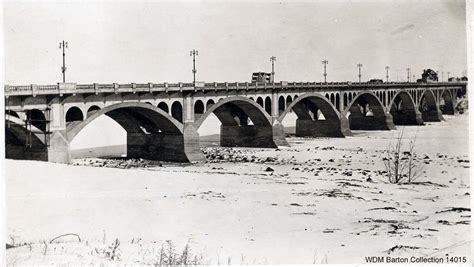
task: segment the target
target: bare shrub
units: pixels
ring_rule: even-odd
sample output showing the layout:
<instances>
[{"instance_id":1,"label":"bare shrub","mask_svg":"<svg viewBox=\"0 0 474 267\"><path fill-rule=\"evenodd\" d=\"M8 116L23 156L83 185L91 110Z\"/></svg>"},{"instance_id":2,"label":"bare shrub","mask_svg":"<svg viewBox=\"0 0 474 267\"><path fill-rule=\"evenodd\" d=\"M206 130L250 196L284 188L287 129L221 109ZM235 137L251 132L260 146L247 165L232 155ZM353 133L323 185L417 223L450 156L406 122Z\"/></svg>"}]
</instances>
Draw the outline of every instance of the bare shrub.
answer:
<instances>
[{"instance_id":1,"label":"bare shrub","mask_svg":"<svg viewBox=\"0 0 474 267\"><path fill-rule=\"evenodd\" d=\"M386 150L386 157L383 159L388 179L390 183L395 184L407 183L411 183L421 176L423 169L423 165L419 164L416 158L415 151L415 147L417 132L416 132L414 137L409 141L408 146L408 151L401 151L405 144L403 140L404 132L404 128L402 128L397 137L394 144L392 144L392 138L390 141L388 146Z\"/></svg>"},{"instance_id":2,"label":"bare shrub","mask_svg":"<svg viewBox=\"0 0 474 267\"><path fill-rule=\"evenodd\" d=\"M109 259L113 261L118 260L120 260L120 252L119 245L120 247L120 242L118 238L115 239L115 240L108 248L104 249L99 249L95 248L95 252L105 258Z\"/></svg>"},{"instance_id":3,"label":"bare shrub","mask_svg":"<svg viewBox=\"0 0 474 267\"><path fill-rule=\"evenodd\" d=\"M202 261L202 255L200 258L196 255L192 255L191 250L189 244L186 244L181 253L177 252L174 244L170 240L166 240L166 246L162 245L157 256L156 262L155 262L154 266L165 266L188 265L200 265Z\"/></svg>"}]
</instances>

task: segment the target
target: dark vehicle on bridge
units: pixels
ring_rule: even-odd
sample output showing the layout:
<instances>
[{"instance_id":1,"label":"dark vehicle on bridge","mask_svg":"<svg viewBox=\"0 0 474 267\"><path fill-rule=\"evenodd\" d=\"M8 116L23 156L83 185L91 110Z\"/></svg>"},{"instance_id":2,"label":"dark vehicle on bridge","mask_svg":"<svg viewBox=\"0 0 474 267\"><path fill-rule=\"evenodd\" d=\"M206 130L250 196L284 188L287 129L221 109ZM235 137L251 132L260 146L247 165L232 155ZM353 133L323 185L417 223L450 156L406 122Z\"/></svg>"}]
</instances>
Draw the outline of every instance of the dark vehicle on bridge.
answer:
<instances>
[{"instance_id":1,"label":"dark vehicle on bridge","mask_svg":"<svg viewBox=\"0 0 474 267\"><path fill-rule=\"evenodd\" d=\"M252 78L251 82L265 82L269 83L273 82L273 78L271 73L260 72L256 72L252 74Z\"/></svg>"},{"instance_id":2,"label":"dark vehicle on bridge","mask_svg":"<svg viewBox=\"0 0 474 267\"><path fill-rule=\"evenodd\" d=\"M372 79L368 81L368 83L372 83L379 84L383 83L383 80L381 79Z\"/></svg>"},{"instance_id":3,"label":"dark vehicle on bridge","mask_svg":"<svg viewBox=\"0 0 474 267\"><path fill-rule=\"evenodd\" d=\"M452 77L447 80L450 82L457 82L464 81L468 81L468 78L465 76L464 76L460 78L456 77Z\"/></svg>"}]
</instances>

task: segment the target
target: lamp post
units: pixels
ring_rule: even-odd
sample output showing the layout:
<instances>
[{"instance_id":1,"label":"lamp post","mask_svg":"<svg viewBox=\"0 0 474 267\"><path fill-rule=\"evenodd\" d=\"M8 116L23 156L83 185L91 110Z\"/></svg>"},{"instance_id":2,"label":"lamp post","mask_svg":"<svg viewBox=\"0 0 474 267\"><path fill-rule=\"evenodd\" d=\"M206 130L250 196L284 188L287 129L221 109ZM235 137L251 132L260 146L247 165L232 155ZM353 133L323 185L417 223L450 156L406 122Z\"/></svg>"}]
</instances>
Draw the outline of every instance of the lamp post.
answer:
<instances>
[{"instance_id":1,"label":"lamp post","mask_svg":"<svg viewBox=\"0 0 474 267\"><path fill-rule=\"evenodd\" d=\"M363 65L360 63L357 64L358 69L358 73L359 83L361 82L361 69Z\"/></svg>"},{"instance_id":2,"label":"lamp post","mask_svg":"<svg viewBox=\"0 0 474 267\"><path fill-rule=\"evenodd\" d=\"M388 84L389 80L389 71L390 67L389 66L385 66L386 74L386 81Z\"/></svg>"},{"instance_id":3,"label":"lamp post","mask_svg":"<svg viewBox=\"0 0 474 267\"><path fill-rule=\"evenodd\" d=\"M63 39L63 41L59 43L59 49L62 49L63 65L61 69L62 70L63 82L64 84L65 82L65 74L67 67L66 69L65 62L65 50L68 46L68 42L65 42Z\"/></svg>"},{"instance_id":4,"label":"lamp post","mask_svg":"<svg viewBox=\"0 0 474 267\"><path fill-rule=\"evenodd\" d=\"M412 69L408 68L406 69L407 71L407 82L410 82L410 70Z\"/></svg>"},{"instance_id":5,"label":"lamp post","mask_svg":"<svg viewBox=\"0 0 474 267\"><path fill-rule=\"evenodd\" d=\"M193 77L193 83L195 87L196 79L196 73L197 71L195 65L195 57L198 56L198 50L192 49L194 50L190 51L190 56L194 57L193 58L193 71L192 69Z\"/></svg>"},{"instance_id":6,"label":"lamp post","mask_svg":"<svg viewBox=\"0 0 474 267\"><path fill-rule=\"evenodd\" d=\"M272 64L271 80L271 82L274 82L275 71L274 70L274 62L276 61L276 57L275 56L271 56L270 59L270 60Z\"/></svg>"},{"instance_id":7,"label":"lamp post","mask_svg":"<svg viewBox=\"0 0 474 267\"><path fill-rule=\"evenodd\" d=\"M323 60L322 63L324 66L324 75L323 73L324 79L324 83L327 83L327 71L326 67L328 63L328 60Z\"/></svg>"}]
</instances>

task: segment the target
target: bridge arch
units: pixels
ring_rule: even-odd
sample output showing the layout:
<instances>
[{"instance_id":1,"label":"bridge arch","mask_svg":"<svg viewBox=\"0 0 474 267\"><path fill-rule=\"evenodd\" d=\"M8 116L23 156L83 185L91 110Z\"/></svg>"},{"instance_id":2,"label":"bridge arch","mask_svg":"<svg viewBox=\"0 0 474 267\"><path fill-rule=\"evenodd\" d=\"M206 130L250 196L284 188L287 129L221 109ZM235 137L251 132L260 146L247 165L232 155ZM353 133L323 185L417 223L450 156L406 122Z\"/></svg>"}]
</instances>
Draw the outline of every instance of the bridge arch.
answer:
<instances>
[{"instance_id":1,"label":"bridge arch","mask_svg":"<svg viewBox=\"0 0 474 267\"><path fill-rule=\"evenodd\" d=\"M84 119L84 115L81 109L75 106L71 106L67 111L65 114L65 119L66 123L74 122L79 121L83 121Z\"/></svg>"},{"instance_id":2,"label":"bridge arch","mask_svg":"<svg viewBox=\"0 0 474 267\"><path fill-rule=\"evenodd\" d=\"M270 97L268 95L265 99L265 110L270 116L272 113L272 101Z\"/></svg>"},{"instance_id":3,"label":"bridge arch","mask_svg":"<svg viewBox=\"0 0 474 267\"><path fill-rule=\"evenodd\" d=\"M280 96L278 100L278 106L279 114L281 114L286 108L285 98L284 96Z\"/></svg>"},{"instance_id":4,"label":"bridge arch","mask_svg":"<svg viewBox=\"0 0 474 267\"><path fill-rule=\"evenodd\" d=\"M285 109L288 108L288 107L292 102L293 101L291 95L288 95L286 98L286 102Z\"/></svg>"},{"instance_id":5,"label":"bridge arch","mask_svg":"<svg viewBox=\"0 0 474 267\"><path fill-rule=\"evenodd\" d=\"M395 127L392 121L392 117L389 113L385 112L385 108L377 96L373 93L369 91L362 91L354 97L352 101L349 104L345 111L346 114L349 114L348 118L351 131L352 130L387 130L394 129Z\"/></svg>"},{"instance_id":6,"label":"bridge arch","mask_svg":"<svg viewBox=\"0 0 474 267\"><path fill-rule=\"evenodd\" d=\"M260 147L276 147L273 137L271 118L261 106L253 101L245 97L235 96L237 97L230 97L220 100L212 106L198 119L194 122L194 127L197 131L206 119L211 113L215 114L221 123L220 142L222 146Z\"/></svg>"},{"instance_id":7,"label":"bridge arch","mask_svg":"<svg viewBox=\"0 0 474 267\"><path fill-rule=\"evenodd\" d=\"M282 124L285 117L289 112L294 111L297 117L296 124L296 136L325 137L329 136L334 137L342 137L351 133L347 127L345 127L341 122L340 114L334 105L324 96L318 93L308 93L302 95L293 101L279 117L278 120Z\"/></svg>"},{"instance_id":8,"label":"bridge arch","mask_svg":"<svg viewBox=\"0 0 474 267\"><path fill-rule=\"evenodd\" d=\"M173 118L174 118L181 123L183 122L183 109L182 104L178 101L176 101L172 103L171 108L171 114Z\"/></svg>"},{"instance_id":9,"label":"bridge arch","mask_svg":"<svg viewBox=\"0 0 474 267\"><path fill-rule=\"evenodd\" d=\"M91 115L94 112L101 109L99 106L95 105L91 105L87 110L87 117Z\"/></svg>"},{"instance_id":10,"label":"bridge arch","mask_svg":"<svg viewBox=\"0 0 474 267\"><path fill-rule=\"evenodd\" d=\"M421 116L421 114L417 111L415 102L408 90L400 90L394 97L387 108L388 108L391 115L392 115L393 121L395 125L422 125L423 123Z\"/></svg>"},{"instance_id":11,"label":"bridge arch","mask_svg":"<svg viewBox=\"0 0 474 267\"><path fill-rule=\"evenodd\" d=\"M420 112L421 112L423 121L428 122L438 122L442 120L443 120L441 112L437 103L435 95L432 90L428 89L426 89L421 93L418 107Z\"/></svg>"},{"instance_id":12,"label":"bridge arch","mask_svg":"<svg viewBox=\"0 0 474 267\"><path fill-rule=\"evenodd\" d=\"M453 97L453 95L450 90L446 89L442 92L440 100L440 109L442 112L442 114L450 115L454 115L455 97Z\"/></svg>"},{"instance_id":13,"label":"bridge arch","mask_svg":"<svg viewBox=\"0 0 474 267\"><path fill-rule=\"evenodd\" d=\"M256 101L256 103L262 107L264 107L264 102L262 97L258 97Z\"/></svg>"},{"instance_id":14,"label":"bridge arch","mask_svg":"<svg viewBox=\"0 0 474 267\"><path fill-rule=\"evenodd\" d=\"M48 160L47 147L44 141L45 136L43 131L33 126L32 130L25 128L25 127L21 120L15 117L14 119L9 121L8 126L5 124L5 154L6 158L28 160L40 160L44 161Z\"/></svg>"},{"instance_id":15,"label":"bridge arch","mask_svg":"<svg viewBox=\"0 0 474 267\"><path fill-rule=\"evenodd\" d=\"M214 100L213 99L209 99L206 104L206 110L210 108L211 106L215 104Z\"/></svg>"},{"instance_id":16,"label":"bridge arch","mask_svg":"<svg viewBox=\"0 0 474 267\"><path fill-rule=\"evenodd\" d=\"M194 104L194 112L195 118L199 117L200 116L204 113L205 109L204 104L201 100L197 100Z\"/></svg>"},{"instance_id":17,"label":"bridge arch","mask_svg":"<svg viewBox=\"0 0 474 267\"><path fill-rule=\"evenodd\" d=\"M44 115L44 112L38 109L27 109L29 110L25 110L26 120L29 120L31 124L32 125L45 133L47 124L45 113Z\"/></svg>"},{"instance_id":18,"label":"bridge arch","mask_svg":"<svg viewBox=\"0 0 474 267\"><path fill-rule=\"evenodd\" d=\"M117 122L127 133L127 157L134 158L142 158L167 161L188 161L192 160L187 153L185 149L184 134L183 124L159 108L142 102L126 102L107 106L93 113L84 121L68 125L66 129L66 139L69 143L88 125L100 116L105 115Z\"/></svg>"},{"instance_id":19,"label":"bridge arch","mask_svg":"<svg viewBox=\"0 0 474 267\"><path fill-rule=\"evenodd\" d=\"M158 102L160 103L156 106L159 108L164 111L164 112L169 113L169 108L167 103L165 102Z\"/></svg>"}]
</instances>

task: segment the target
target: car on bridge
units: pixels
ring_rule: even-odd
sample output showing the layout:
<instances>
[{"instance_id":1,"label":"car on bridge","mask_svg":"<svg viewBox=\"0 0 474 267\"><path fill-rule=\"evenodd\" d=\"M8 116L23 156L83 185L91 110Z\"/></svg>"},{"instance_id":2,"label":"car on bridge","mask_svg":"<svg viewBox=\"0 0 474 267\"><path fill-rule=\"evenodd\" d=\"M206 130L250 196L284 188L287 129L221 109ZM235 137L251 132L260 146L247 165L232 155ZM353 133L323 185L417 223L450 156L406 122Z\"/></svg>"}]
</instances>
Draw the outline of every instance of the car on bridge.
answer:
<instances>
[{"instance_id":1,"label":"car on bridge","mask_svg":"<svg viewBox=\"0 0 474 267\"><path fill-rule=\"evenodd\" d=\"M381 79L372 79L368 81L368 83L379 84L383 83L383 80Z\"/></svg>"}]
</instances>

